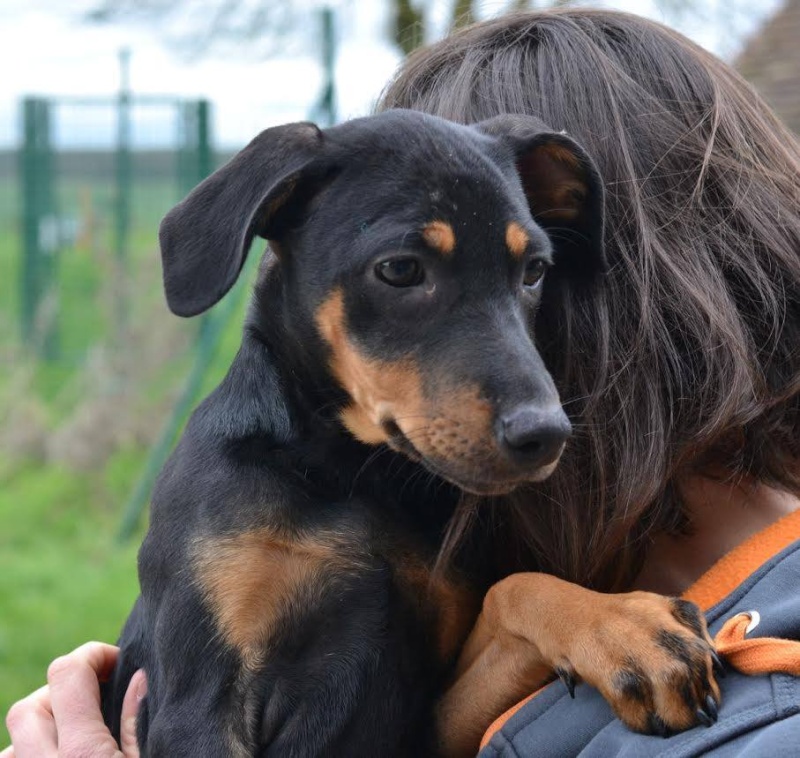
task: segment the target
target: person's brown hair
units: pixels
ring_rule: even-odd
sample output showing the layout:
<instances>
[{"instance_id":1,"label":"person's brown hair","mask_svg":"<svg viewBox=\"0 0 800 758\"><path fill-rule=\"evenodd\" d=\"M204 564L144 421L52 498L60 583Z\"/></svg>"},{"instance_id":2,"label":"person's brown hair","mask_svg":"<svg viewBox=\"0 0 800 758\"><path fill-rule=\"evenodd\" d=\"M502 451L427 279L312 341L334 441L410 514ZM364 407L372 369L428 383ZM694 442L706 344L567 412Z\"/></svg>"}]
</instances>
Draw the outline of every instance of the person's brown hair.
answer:
<instances>
[{"instance_id":1,"label":"person's brown hair","mask_svg":"<svg viewBox=\"0 0 800 758\"><path fill-rule=\"evenodd\" d=\"M555 474L548 480L493 504L492 526L483 523L506 570L539 569L603 590L625 586L636 570L650 533L682 529L684 518L678 484L682 475L700 470L756 480L800 493L800 149L796 140L745 81L727 65L672 30L635 16L606 11L569 10L514 14L472 26L410 56L384 94L378 108L413 108L461 122L475 122L503 113L530 113L579 140L596 161L606 186L606 245L611 271L594 286L577 285L556 274L545 284L548 302L536 319L537 340L576 430ZM475 510L465 507L453 535L467 531Z\"/></svg>"}]
</instances>

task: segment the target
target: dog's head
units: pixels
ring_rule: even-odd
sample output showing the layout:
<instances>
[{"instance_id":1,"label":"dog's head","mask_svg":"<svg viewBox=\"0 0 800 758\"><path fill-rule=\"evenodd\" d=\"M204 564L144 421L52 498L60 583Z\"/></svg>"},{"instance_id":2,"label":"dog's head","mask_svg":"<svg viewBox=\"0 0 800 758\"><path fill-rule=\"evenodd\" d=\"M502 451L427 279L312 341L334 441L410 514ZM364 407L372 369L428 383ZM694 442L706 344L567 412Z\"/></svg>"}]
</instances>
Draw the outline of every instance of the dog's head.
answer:
<instances>
[{"instance_id":1,"label":"dog's head","mask_svg":"<svg viewBox=\"0 0 800 758\"><path fill-rule=\"evenodd\" d=\"M169 307L179 315L197 315L218 301L235 282L255 235L269 240L278 260L284 311L297 329L293 349L309 353L342 392L340 423L365 444L387 444L464 489L481 494L508 492L522 482L543 480L554 469L571 429L554 384L533 342L531 329L549 268L555 264L575 277L590 278L603 268L602 186L592 161L575 142L531 117L503 116L472 126L458 125L412 111L391 111L322 131L304 122L266 130L224 167L204 182L165 218L160 234Z\"/></svg>"}]
</instances>

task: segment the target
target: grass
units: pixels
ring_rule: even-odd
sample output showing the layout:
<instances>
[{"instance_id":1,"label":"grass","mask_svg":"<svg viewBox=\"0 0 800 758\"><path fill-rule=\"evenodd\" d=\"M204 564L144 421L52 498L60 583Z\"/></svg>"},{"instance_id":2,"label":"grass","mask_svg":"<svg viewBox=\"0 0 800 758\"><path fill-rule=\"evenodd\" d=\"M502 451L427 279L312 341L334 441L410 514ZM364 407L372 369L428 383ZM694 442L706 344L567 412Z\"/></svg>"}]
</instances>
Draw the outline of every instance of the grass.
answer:
<instances>
[{"instance_id":1,"label":"grass","mask_svg":"<svg viewBox=\"0 0 800 758\"><path fill-rule=\"evenodd\" d=\"M96 478L61 469L30 465L21 467L2 481L0 491L0 682L0 712L6 712L11 703L43 684L48 661L90 639L114 641L137 593L135 561L138 538L121 547L112 539L118 520L118 503L130 488L143 458L141 451L125 451L115 455L103 475Z\"/></svg>"},{"instance_id":2,"label":"grass","mask_svg":"<svg viewBox=\"0 0 800 758\"><path fill-rule=\"evenodd\" d=\"M137 594L136 553L143 531L122 547L114 541L122 510L144 466L148 451L187 376L192 360L194 323L177 326L163 304L156 241L157 220L176 198L171 186L153 183L139 186L130 241L129 267L136 283L129 310L131 341L122 348L130 365L149 364L134 377L135 386L126 395L127 412L157 417L148 438L117 444L102 468L80 472L41 456L17 457L0 451L0 716L12 703L43 684L48 662L91 638L114 642ZM91 401L97 370L90 361L91 351L99 345L121 350L113 339L114 290L109 284L118 272L110 264L111 226L107 218L109 187L63 187L60 203L65 213L78 213L87 196L98 221L89 238L64 251L59 260L60 301L57 322L61 356L56 362L31 361L29 346L20 344L18 314L20 245L13 213L13 193L0 183L0 361L0 433L7 429L13 410L33 404L51 436L63 428L81 405ZM225 331L219 349L204 378L204 394L219 381L238 347L243 304ZM150 349L168 330L176 331L178 349L170 347L165 357ZM0 728L0 748L8 735Z\"/></svg>"}]
</instances>

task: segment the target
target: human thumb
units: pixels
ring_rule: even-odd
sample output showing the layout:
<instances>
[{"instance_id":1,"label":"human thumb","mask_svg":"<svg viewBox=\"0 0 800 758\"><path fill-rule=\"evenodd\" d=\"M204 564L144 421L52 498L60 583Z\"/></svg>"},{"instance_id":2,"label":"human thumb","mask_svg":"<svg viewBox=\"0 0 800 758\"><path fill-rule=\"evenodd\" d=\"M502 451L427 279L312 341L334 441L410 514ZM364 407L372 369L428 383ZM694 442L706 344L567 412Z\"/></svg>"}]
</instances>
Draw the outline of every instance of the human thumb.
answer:
<instances>
[{"instance_id":1,"label":"human thumb","mask_svg":"<svg viewBox=\"0 0 800 758\"><path fill-rule=\"evenodd\" d=\"M147 684L144 671L140 669L133 674L122 705L120 735L120 747L124 758L139 758L140 753L136 735L136 719L143 699L147 692Z\"/></svg>"}]
</instances>

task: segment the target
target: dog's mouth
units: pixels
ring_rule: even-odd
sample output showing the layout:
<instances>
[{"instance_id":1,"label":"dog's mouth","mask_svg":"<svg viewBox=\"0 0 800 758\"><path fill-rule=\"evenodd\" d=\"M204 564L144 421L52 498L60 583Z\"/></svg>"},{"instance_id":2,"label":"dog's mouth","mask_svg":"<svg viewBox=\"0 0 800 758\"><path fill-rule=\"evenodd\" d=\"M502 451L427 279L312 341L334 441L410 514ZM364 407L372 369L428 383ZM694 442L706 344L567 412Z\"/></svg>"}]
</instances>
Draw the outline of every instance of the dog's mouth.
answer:
<instances>
[{"instance_id":1,"label":"dog's mouth","mask_svg":"<svg viewBox=\"0 0 800 758\"><path fill-rule=\"evenodd\" d=\"M415 461L421 461L423 457L416 449L403 432L397 423L392 419L383 419L380 424L388 439L390 445L398 451Z\"/></svg>"},{"instance_id":2,"label":"dog's mouth","mask_svg":"<svg viewBox=\"0 0 800 758\"><path fill-rule=\"evenodd\" d=\"M540 478L490 478L482 479L470 477L461 472L455 473L423 453L413 444L395 421L391 419L381 420L381 426L387 437L389 446L401 453L411 460L421 464L433 474L449 482L465 492L481 496L499 496L508 494L518 487L531 481L538 481Z\"/></svg>"}]
</instances>

